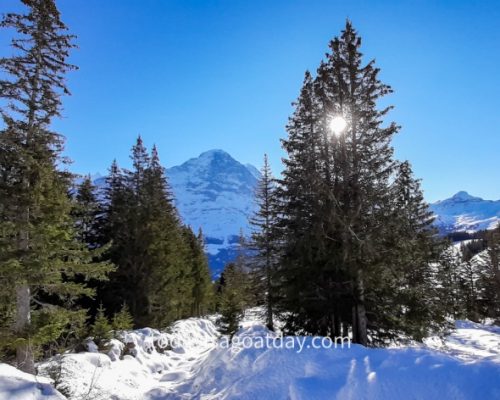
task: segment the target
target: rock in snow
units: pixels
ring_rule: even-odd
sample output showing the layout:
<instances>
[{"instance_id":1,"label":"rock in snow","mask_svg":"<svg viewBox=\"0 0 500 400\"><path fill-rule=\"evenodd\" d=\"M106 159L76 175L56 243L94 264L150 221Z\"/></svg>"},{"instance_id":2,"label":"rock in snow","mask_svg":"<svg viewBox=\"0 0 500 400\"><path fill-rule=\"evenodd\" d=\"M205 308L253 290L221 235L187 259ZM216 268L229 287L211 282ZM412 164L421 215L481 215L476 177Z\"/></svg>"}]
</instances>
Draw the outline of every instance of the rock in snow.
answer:
<instances>
[{"instance_id":1,"label":"rock in snow","mask_svg":"<svg viewBox=\"0 0 500 400\"><path fill-rule=\"evenodd\" d=\"M458 320L455 330L445 338L428 338L424 344L407 347L376 349L356 345L334 348L317 348L313 337L285 337L287 346L260 346L258 338L271 337L278 341L279 334L268 332L254 312L250 311L235 338L240 344L227 347L227 337L219 335L212 320L193 318L176 322L168 331L163 332L149 328L121 333L120 340L113 340L109 355L97 353L64 354L38 365L41 376L35 377L21 372L5 364L0 364L0 400L111 399L119 400L202 399L252 399L269 400L350 399L397 400L409 398L416 399L500 399L500 328ZM50 384L49 375L56 382L56 386L66 397L56 391ZM132 350L124 355L124 347ZM169 345L163 348L160 343Z\"/></svg>"}]
</instances>

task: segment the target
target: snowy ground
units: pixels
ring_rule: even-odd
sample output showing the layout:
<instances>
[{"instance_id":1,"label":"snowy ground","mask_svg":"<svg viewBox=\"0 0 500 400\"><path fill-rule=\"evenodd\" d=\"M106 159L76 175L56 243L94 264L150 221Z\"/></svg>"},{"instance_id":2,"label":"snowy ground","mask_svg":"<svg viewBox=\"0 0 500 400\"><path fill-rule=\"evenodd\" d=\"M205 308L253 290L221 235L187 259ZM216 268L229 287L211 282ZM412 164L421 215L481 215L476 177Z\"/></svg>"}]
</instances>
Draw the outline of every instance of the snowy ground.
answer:
<instances>
[{"instance_id":1,"label":"snowy ground","mask_svg":"<svg viewBox=\"0 0 500 400\"><path fill-rule=\"evenodd\" d=\"M67 354L39 365L40 376L35 378L4 364L0 364L0 400L49 399L141 399L150 400L173 399L273 399L384 399L500 399L500 328L463 321L457 322L457 329L444 339L428 338L422 346L390 349L368 349L355 345L343 348L317 349L312 337L283 338L281 348L276 340L271 347L259 346L260 340L269 334L261 323L257 310L249 312L238 335L239 345L227 348L226 338L219 335L211 320L190 319L177 322L168 333L145 329L125 333L120 341L114 340L108 355L97 353ZM162 351L166 342L171 343L172 349ZM129 354L119 359L125 345ZM49 383L51 377L60 394ZM284 341L295 348L283 348ZM246 348L251 339L254 347Z\"/></svg>"}]
</instances>

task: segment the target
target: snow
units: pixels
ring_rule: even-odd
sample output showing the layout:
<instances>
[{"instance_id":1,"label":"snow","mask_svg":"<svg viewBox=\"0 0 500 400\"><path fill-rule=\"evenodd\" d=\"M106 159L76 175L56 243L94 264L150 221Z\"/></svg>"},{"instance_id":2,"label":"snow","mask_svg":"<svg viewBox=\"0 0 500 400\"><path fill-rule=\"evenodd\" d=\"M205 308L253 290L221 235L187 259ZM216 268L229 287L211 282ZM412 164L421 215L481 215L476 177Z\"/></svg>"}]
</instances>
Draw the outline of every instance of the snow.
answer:
<instances>
[{"instance_id":1,"label":"snow","mask_svg":"<svg viewBox=\"0 0 500 400\"><path fill-rule=\"evenodd\" d=\"M143 399L152 388L160 388L165 393L171 392L177 385L179 380L183 381L191 377L193 367L203 360L209 351L215 347L219 334L211 320L190 318L176 322L167 333L148 328L120 333L119 339L111 339L110 348L107 354L93 353L65 354L43 363L39 367L40 374L44 376L56 376L57 389L71 399L89 398L94 399ZM125 348L129 349L128 354L122 355Z\"/></svg>"},{"instance_id":2,"label":"snow","mask_svg":"<svg viewBox=\"0 0 500 400\"><path fill-rule=\"evenodd\" d=\"M435 223L442 232L461 231L473 232L479 230L495 228L500 221L500 201L484 200L481 198L472 196L464 191L460 191L450 198L431 204L430 207L437 217Z\"/></svg>"},{"instance_id":3,"label":"snow","mask_svg":"<svg viewBox=\"0 0 500 400\"><path fill-rule=\"evenodd\" d=\"M51 384L52 380L41 377L38 377L22 372L11 366L6 364L0 364L0 400L62 400L66 398L56 391Z\"/></svg>"},{"instance_id":4,"label":"snow","mask_svg":"<svg viewBox=\"0 0 500 400\"><path fill-rule=\"evenodd\" d=\"M262 309L248 309L232 346L228 346L228 337L219 334L214 324L215 316L208 319L193 318L177 322L165 331L146 328L133 331L122 332L112 340L107 354L94 353L65 354L39 364L39 377L25 374L6 364L0 364L0 400L51 399L65 399L51 387L48 377L52 377L58 390L70 399L119 399L123 400L198 399L212 400L235 399L293 399L351 399L398 400L403 398L422 399L500 399L500 326L457 320L456 327L448 336L427 338L424 343L405 347L374 349L346 343L342 346L317 348L323 338L305 337L282 337L280 331L270 332L264 327Z\"/></svg>"},{"instance_id":5,"label":"snow","mask_svg":"<svg viewBox=\"0 0 500 400\"><path fill-rule=\"evenodd\" d=\"M484 361L488 360L500 364L500 327L491 325L480 324L469 321L457 321L455 330L450 333L445 339L433 338L427 338L424 342L428 348L435 349L446 353L458 359L473 362L479 359Z\"/></svg>"},{"instance_id":6,"label":"snow","mask_svg":"<svg viewBox=\"0 0 500 400\"><path fill-rule=\"evenodd\" d=\"M209 255L210 264L214 277L218 276L226 262L234 258L234 249L237 242L233 239L238 237L241 231L247 236L250 232L248 217L255 211L254 191L260 174L256 168L250 165L243 165L222 150L211 150L201 154L199 157L191 159L179 166L169 168L166 172L175 197L175 202L184 223L191 226L195 232L202 229L207 242L206 250Z\"/></svg>"},{"instance_id":7,"label":"snow","mask_svg":"<svg viewBox=\"0 0 500 400\"><path fill-rule=\"evenodd\" d=\"M312 337L294 337L295 348L243 348L236 346L230 349L216 348L204 362L191 380L178 387L176 397L165 397L158 389L150 399L249 399L377 399L384 400L408 398L419 399L486 399L500 398L500 361L498 357L500 329L467 322L458 322L456 331L436 349L439 338L432 338L433 346L428 344L415 347L384 349L369 349L358 345L333 349L314 349ZM255 325L243 329L236 335L241 339L246 336L256 337L267 334L264 327ZM304 349L298 353L301 340Z\"/></svg>"},{"instance_id":8,"label":"snow","mask_svg":"<svg viewBox=\"0 0 500 400\"><path fill-rule=\"evenodd\" d=\"M201 154L198 158L191 159L179 166L167 169L167 175L176 199L176 204L185 223L191 226L195 231L202 227L205 236L224 241L220 246L227 247L229 236L238 235L242 228L244 232L248 231L248 217L254 209L254 189L257 182L255 167L248 167L235 160L227 153L221 150L211 150Z\"/></svg>"}]
</instances>

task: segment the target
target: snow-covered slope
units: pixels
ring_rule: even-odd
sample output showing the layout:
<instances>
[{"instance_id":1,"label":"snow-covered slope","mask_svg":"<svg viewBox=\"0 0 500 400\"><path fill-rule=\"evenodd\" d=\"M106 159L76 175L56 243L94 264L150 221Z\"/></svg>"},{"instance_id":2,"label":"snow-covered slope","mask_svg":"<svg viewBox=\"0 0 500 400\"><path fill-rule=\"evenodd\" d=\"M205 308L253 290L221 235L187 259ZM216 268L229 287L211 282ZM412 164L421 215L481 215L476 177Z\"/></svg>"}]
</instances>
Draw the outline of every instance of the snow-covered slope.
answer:
<instances>
[{"instance_id":1,"label":"snow-covered slope","mask_svg":"<svg viewBox=\"0 0 500 400\"><path fill-rule=\"evenodd\" d=\"M484 200L481 198L472 196L464 191L460 191L450 198L434 203L430 205L431 209L436 215L435 224L442 233L457 231L467 231L471 232L479 230L494 228L500 221L500 201Z\"/></svg>"},{"instance_id":2,"label":"snow-covered slope","mask_svg":"<svg viewBox=\"0 0 500 400\"><path fill-rule=\"evenodd\" d=\"M241 400L268 399L272 400L351 399L395 400L404 399L491 399L500 397L500 383L498 379L500 367L498 331L488 331L484 326L462 323L450 338L454 346L449 350L447 341L433 343L439 350L434 350L427 346L383 349L369 349L356 344L350 347L316 349L312 337L294 337L295 348L267 348L235 346L229 349L218 348L212 351L193 378L176 389L181 393L190 393L185 397L170 397L177 399L237 399ZM248 328L239 332L238 338L243 343L259 336L267 334L264 329L258 330ZM493 352L481 352L482 348L493 349ZM157 390L152 398L162 398ZM466 353L467 358L462 357L462 351ZM297 351L302 344L303 350Z\"/></svg>"},{"instance_id":3,"label":"snow-covered slope","mask_svg":"<svg viewBox=\"0 0 500 400\"><path fill-rule=\"evenodd\" d=\"M41 376L36 377L22 373L10 366L0 363L0 400L59 400L63 399L164 400L208 399L213 400L273 400L350 399L397 400L410 398L423 400L458 399L500 399L500 327L458 320L455 329L445 338L428 338L424 344L402 347L375 349L344 343L344 347L320 346L322 337L282 337L265 329L254 308L243 322L232 346L227 346L228 338L219 334L211 320L193 318L176 322L170 330L163 332L147 328L122 333L119 340L113 339L108 354L94 353L64 354L38 365ZM58 393L49 383L51 377L55 385L66 397Z\"/></svg>"},{"instance_id":4,"label":"snow-covered slope","mask_svg":"<svg viewBox=\"0 0 500 400\"><path fill-rule=\"evenodd\" d=\"M67 399L59 393L53 386L53 380L47 378L34 376L23 372L7 364L0 364L0 400L62 400Z\"/></svg>"},{"instance_id":5,"label":"snow-covered slope","mask_svg":"<svg viewBox=\"0 0 500 400\"><path fill-rule=\"evenodd\" d=\"M196 231L201 228L206 239L206 248L209 255L211 268L214 275L219 274L226 261L234 257L234 249L238 241L238 237L241 230L245 235L249 234L248 218L255 209L254 194L259 175L258 170L251 165L244 165L237 161L223 150L211 150L201 154L199 157L191 159L181 165L167 169L167 175L176 199L176 204L184 222L192 227Z\"/></svg>"},{"instance_id":6,"label":"snow-covered slope","mask_svg":"<svg viewBox=\"0 0 500 400\"><path fill-rule=\"evenodd\" d=\"M208 320L191 318L186 320L177 321L168 332L147 328L121 333L118 340L112 338L110 349L107 354L93 352L61 355L40 364L38 368L43 380L53 379L58 390L71 400L97 399L138 400L149 398L147 394L154 388L160 388L165 396L174 393L178 384L192 378L193 369L204 360L215 346L220 336L212 322ZM2 388L0 384L0 400L7 400L11 397L2 397ZM35 397L34 399L41 400L46 397Z\"/></svg>"}]
</instances>

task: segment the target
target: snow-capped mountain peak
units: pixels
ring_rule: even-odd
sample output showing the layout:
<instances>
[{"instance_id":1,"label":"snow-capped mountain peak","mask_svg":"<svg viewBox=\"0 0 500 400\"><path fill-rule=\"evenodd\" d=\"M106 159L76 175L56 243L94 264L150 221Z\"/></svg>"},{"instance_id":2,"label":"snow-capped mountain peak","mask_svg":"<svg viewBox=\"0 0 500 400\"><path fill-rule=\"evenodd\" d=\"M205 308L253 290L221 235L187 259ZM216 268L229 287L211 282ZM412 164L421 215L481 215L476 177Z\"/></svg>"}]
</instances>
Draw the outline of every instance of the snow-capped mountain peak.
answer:
<instances>
[{"instance_id":1,"label":"snow-capped mountain peak","mask_svg":"<svg viewBox=\"0 0 500 400\"><path fill-rule=\"evenodd\" d=\"M219 168L223 166L228 164L232 164L236 161L226 152L220 149L215 149L207 151L200 154L197 158L193 158L189 160L180 166L195 166L202 169Z\"/></svg>"},{"instance_id":2,"label":"snow-capped mountain peak","mask_svg":"<svg viewBox=\"0 0 500 400\"><path fill-rule=\"evenodd\" d=\"M466 231L470 232L485 229L493 229L500 221L500 201L486 200L471 195L465 191L460 191L450 198L430 204L431 209L436 215L435 224L442 233L457 231Z\"/></svg>"},{"instance_id":3,"label":"snow-capped mountain peak","mask_svg":"<svg viewBox=\"0 0 500 400\"><path fill-rule=\"evenodd\" d=\"M454 195L450 198L442 201L443 202L459 202L478 201L483 201L483 199L479 197L471 196L468 192L464 191L459 191Z\"/></svg>"},{"instance_id":4,"label":"snow-capped mountain peak","mask_svg":"<svg viewBox=\"0 0 500 400\"><path fill-rule=\"evenodd\" d=\"M258 171L254 166L241 164L223 150L216 149L204 152L197 157L191 159L180 165L167 169L167 175L175 196L177 207L184 222L189 225L195 230L202 229L206 240L206 247L209 255L212 272L217 274L234 253L234 247L238 240L238 236L241 230L245 235L249 234L249 228L248 219L255 209L254 194L258 179L260 175Z\"/></svg>"}]
</instances>

